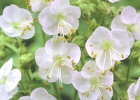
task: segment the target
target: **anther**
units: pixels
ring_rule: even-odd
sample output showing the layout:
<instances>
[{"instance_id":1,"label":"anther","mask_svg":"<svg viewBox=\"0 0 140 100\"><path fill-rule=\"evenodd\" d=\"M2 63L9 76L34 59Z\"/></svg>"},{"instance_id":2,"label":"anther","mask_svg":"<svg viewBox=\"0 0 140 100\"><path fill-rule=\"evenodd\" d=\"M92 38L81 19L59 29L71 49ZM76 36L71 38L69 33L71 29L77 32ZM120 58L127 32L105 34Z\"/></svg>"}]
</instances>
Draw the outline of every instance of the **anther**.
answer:
<instances>
[{"instance_id":1,"label":"anther","mask_svg":"<svg viewBox=\"0 0 140 100\"><path fill-rule=\"evenodd\" d=\"M104 75L106 74L108 70L103 70L105 71L101 74Z\"/></svg>"},{"instance_id":2,"label":"anther","mask_svg":"<svg viewBox=\"0 0 140 100\"><path fill-rule=\"evenodd\" d=\"M93 45L94 44L90 44L91 48Z\"/></svg>"},{"instance_id":3,"label":"anther","mask_svg":"<svg viewBox=\"0 0 140 100\"><path fill-rule=\"evenodd\" d=\"M66 57L70 59L70 56L68 56Z\"/></svg>"},{"instance_id":4,"label":"anther","mask_svg":"<svg viewBox=\"0 0 140 100\"><path fill-rule=\"evenodd\" d=\"M92 57L95 58L96 58L97 54L96 54Z\"/></svg>"},{"instance_id":5,"label":"anther","mask_svg":"<svg viewBox=\"0 0 140 100\"><path fill-rule=\"evenodd\" d=\"M111 66L111 70L114 71L115 67L114 69L114 66Z\"/></svg>"},{"instance_id":6,"label":"anther","mask_svg":"<svg viewBox=\"0 0 140 100\"><path fill-rule=\"evenodd\" d=\"M50 79L50 78L47 74L47 78Z\"/></svg>"},{"instance_id":7,"label":"anther","mask_svg":"<svg viewBox=\"0 0 140 100\"><path fill-rule=\"evenodd\" d=\"M72 60L72 65L74 66L76 63L75 64L74 60Z\"/></svg>"},{"instance_id":8,"label":"anther","mask_svg":"<svg viewBox=\"0 0 140 100\"><path fill-rule=\"evenodd\" d=\"M88 66L87 68L89 71L90 67L90 66Z\"/></svg>"},{"instance_id":9,"label":"anther","mask_svg":"<svg viewBox=\"0 0 140 100\"><path fill-rule=\"evenodd\" d=\"M62 90L63 90L63 86L60 86L59 89Z\"/></svg>"},{"instance_id":10,"label":"anther","mask_svg":"<svg viewBox=\"0 0 140 100\"><path fill-rule=\"evenodd\" d=\"M92 56L94 53L94 51L92 51L91 54Z\"/></svg>"},{"instance_id":11,"label":"anther","mask_svg":"<svg viewBox=\"0 0 140 100\"><path fill-rule=\"evenodd\" d=\"M89 97L90 94L85 95L88 97Z\"/></svg>"},{"instance_id":12,"label":"anther","mask_svg":"<svg viewBox=\"0 0 140 100\"><path fill-rule=\"evenodd\" d=\"M107 86L108 87L104 90L108 90L111 91L111 87Z\"/></svg>"},{"instance_id":13,"label":"anther","mask_svg":"<svg viewBox=\"0 0 140 100\"><path fill-rule=\"evenodd\" d=\"M124 58L124 54L121 54L121 57Z\"/></svg>"}]
</instances>

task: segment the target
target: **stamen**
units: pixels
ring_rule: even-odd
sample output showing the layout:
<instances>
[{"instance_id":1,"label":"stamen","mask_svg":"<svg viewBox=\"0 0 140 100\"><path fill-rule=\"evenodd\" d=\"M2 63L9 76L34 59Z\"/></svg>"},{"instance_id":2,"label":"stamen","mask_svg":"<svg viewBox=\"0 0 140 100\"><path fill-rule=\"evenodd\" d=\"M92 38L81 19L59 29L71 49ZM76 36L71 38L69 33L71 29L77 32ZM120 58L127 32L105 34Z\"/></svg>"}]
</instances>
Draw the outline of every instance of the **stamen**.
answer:
<instances>
[{"instance_id":1,"label":"stamen","mask_svg":"<svg viewBox=\"0 0 140 100\"><path fill-rule=\"evenodd\" d=\"M72 60L72 65L74 66L76 63L75 64L74 60Z\"/></svg>"},{"instance_id":2,"label":"stamen","mask_svg":"<svg viewBox=\"0 0 140 100\"><path fill-rule=\"evenodd\" d=\"M90 44L91 48L93 45L94 44Z\"/></svg>"},{"instance_id":3,"label":"stamen","mask_svg":"<svg viewBox=\"0 0 140 100\"><path fill-rule=\"evenodd\" d=\"M104 75L106 74L108 70L103 70L105 71L101 74Z\"/></svg>"},{"instance_id":4,"label":"stamen","mask_svg":"<svg viewBox=\"0 0 140 100\"><path fill-rule=\"evenodd\" d=\"M111 91L112 90L111 87L107 86L108 87L104 90L108 90Z\"/></svg>"},{"instance_id":5,"label":"stamen","mask_svg":"<svg viewBox=\"0 0 140 100\"><path fill-rule=\"evenodd\" d=\"M90 67L90 66L88 66L87 68L89 71Z\"/></svg>"},{"instance_id":6,"label":"stamen","mask_svg":"<svg viewBox=\"0 0 140 100\"><path fill-rule=\"evenodd\" d=\"M124 54L121 54L121 57L124 58Z\"/></svg>"},{"instance_id":7,"label":"stamen","mask_svg":"<svg viewBox=\"0 0 140 100\"><path fill-rule=\"evenodd\" d=\"M70 56L68 56L66 57L70 59Z\"/></svg>"}]
</instances>

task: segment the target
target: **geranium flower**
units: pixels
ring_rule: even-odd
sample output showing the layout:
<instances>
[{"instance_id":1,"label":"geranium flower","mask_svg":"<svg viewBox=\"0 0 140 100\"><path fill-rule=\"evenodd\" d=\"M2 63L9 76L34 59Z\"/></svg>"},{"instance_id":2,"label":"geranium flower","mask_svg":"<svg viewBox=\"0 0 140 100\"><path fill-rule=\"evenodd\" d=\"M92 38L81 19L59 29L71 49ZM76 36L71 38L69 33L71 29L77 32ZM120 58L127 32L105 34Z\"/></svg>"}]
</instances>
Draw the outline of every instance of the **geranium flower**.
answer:
<instances>
[{"instance_id":1,"label":"geranium flower","mask_svg":"<svg viewBox=\"0 0 140 100\"><path fill-rule=\"evenodd\" d=\"M51 2L55 0L30 0L29 3L33 12L35 12L42 11L45 7L50 6Z\"/></svg>"},{"instance_id":2,"label":"geranium flower","mask_svg":"<svg viewBox=\"0 0 140 100\"><path fill-rule=\"evenodd\" d=\"M1 87L5 86L4 87L7 92L9 92L15 88L20 80L21 80L21 73L19 69L15 69L11 70L12 68L13 63L13 59L12 58L8 61L1 67L0 72L0 87Z\"/></svg>"},{"instance_id":3,"label":"geranium flower","mask_svg":"<svg viewBox=\"0 0 140 100\"><path fill-rule=\"evenodd\" d=\"M35 30L33 24L33 19L31 14L28 10L21 8L19 8L19 7L15 5L11 5L6 7L5 8L3 12L3 14L4 15L0 16L0 26L3 30L5 34L11 37L18 37L24 39L28 39L32 37L33 37L33 36L35 32Z\"/></svg>"},{"instance_id":4,"label":"geranium flower","mask_svg":"<svg viewBox=\"0 0 140 100\"><path fill-rule=\"evenodd\" d=\"M130 88L129 86L127 93L128 91L128 96L129 100L140 100L140 78L138 78L138 80L136 84L134 83L130 85Z\"/></svg>"},{"instance_id":5,"label":"geranium flower","mask_svg":"<svg viewBox=\"0 0 140 100\"><path fill-rule=\"evenodd\" d=\"M74 86L78 91L79 96L81 100L111 100L111 99L113 95L112 85L113 83L113 73L109 71L104 71L104 72L98 68L95 62L93 61L88 61L83 67L81 72L75 72L75 74L73 78L72 83Z\"/></svg>"},{"instance_id":6,"label":"geranium flower","mask_svg":"<svg viewBox=\"0 0 140 100\"><path fill-rule=\"evenodd\" d=\"M44 88L37 88L35 89L34 89L30 95L31 96L24 96L19 98L19 100L58 100L56 98L49 94L48 93L46 89Z\"/></svg>"},{"instance_id":7,"label":"geranium flower","mask_svg":"<svg viewBox=\"0 0 140 100\"><path fill-rule=\"evenodd\" d=\"M75 44L64 42L63 40L59 40L62 38L58 38L58 40L59 41L55 42L55 38L50 38L46 43L45 48L40 48L36 51L35 55L36 63L38 64L39 68L39 76L48 82L54 82L58 80L59 78L60 87L62 87L62 82L66 84L70 84L71 82L72 76L73 78L73 73L74 71L72 66L74 66L79 62L81 54L79 46Z\"/></svg>"},{"instance_id":8,"label":"geranium flower","mask_svg":"<svg viewBox=\"0 0 140 100\"><path fill-rule=\"evenodd\" d=\"M113 30L111 31L106 28L100 26L100 27L97 28L89 38L86 43L86 49L90 57L97 58L95 59L97 64L99 68L103 70L107 70L114 66L115 61L120 60L122 60L128 57L130 53L130 47L128 43L125 43L128 41L127 37L128 39L127 32L124 30Z\"/></svg>"},{"instance_id":9,"label":"geranium flower","mask_svg":"<svg viewBox=\"0 0 140 100\"><path fill-rule=\"evenodd\" d=\"M111 25L111 29L124 29L128 31L129 36L129 40L131 44L131 46L134 42L134 40L140 40L140 33L139 35L140 31L140 23L139 18L140 20L140 14L138 14L134 8L130 6L126 6L128 7L125 7L121 13L121 15L115 17L112 22Z\"/></svg>"},{"instance_id":10,"label":"geranium flower","mask_svg":"<svg viewBox=\"0 0 140 100\"><path fill-rule=\"evenodd\" d=\"M64 35L68 35L70 37L71 34L74 33L75 33L75 31L78 27L79 26L79 22L78 19L79 19L81 14L80 9L79 7L74 6L70 6L70 4L69 0L56 0L50 4L52 5L48 7L47 6L44 10L40 11L42 12L40 13L38 18L41 25L42 25L43 31L47 34L51 35L55 35L59 34L64 37Z\"/></svg>"}]
</instances>

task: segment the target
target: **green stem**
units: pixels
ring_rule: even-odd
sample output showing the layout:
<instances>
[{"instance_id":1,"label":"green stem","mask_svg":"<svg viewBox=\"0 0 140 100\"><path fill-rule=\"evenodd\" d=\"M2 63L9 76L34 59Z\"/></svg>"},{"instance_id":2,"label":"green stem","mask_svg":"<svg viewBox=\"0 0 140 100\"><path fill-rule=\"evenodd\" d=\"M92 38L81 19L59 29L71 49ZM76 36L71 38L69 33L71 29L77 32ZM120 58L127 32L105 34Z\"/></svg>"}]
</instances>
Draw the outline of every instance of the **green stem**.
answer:
<instances>
[{"instance_id":1,"label":"green stem","mask_svg":"<svg viewBox=\"0 0 140 100\"><path fill-rule=\"evenodd\" d=\"M130 59L130 61L126 75L126 81L125 88L127 89L128 82L129 82L130 70L133 64L134 60L135 59Z\"/></svg>"},{"instance_id":2,"label":"green stem","mask_svg":"<svg viewBox=\"0 0 140 100\"><path fill-rule=\"evenodd\" d=\"M17 47L16 49L13 45L6 43L4 43L5 46L12 50L17 54L18 54L17 51Z\"/></svg>"},{"instance_id":3,"label":"green stem","mask_svg":"<svg viewBox=\"0 0 140 100\"><path fill-rule=\"evenodd\" d=\"M54 81L53 86L56 93L57 97L58 100L62 100L61 97L60 92L57 87L56 83Z\"/></svg>"},{"instance_id":4,"label":"green stem","mask_svg":"<svg viewBox=\"0 0 140 100\"><path fill-rule=\"evenodd\" d=\"M42 34L43 46L45 45L46 41L46 36L44 32L43 31L41 32Z\"/></svg>"},{"instance_id":5,"label":"green stem","mask_svg":"<svg viewBox=\"0 0 140 100\"><path fill-rule=\"evenodd\" d=\"M19 84L20 83L22 87L26 92L26 88L22 82L20 80Z\"/></svg>"},{"instance_id":6,"label":"green stem","mask_svg":"<svg viewBox=\"0 0 140 100\"><path fill-rule=\"evenodd\" d=\"M18 43L19 47L22 47L22 44L20 38L16 38L16 42Z\"/></svg>"},{"instance_id":7,"label":"green stem","mask_svg":"<svg viewBox=\"0 0 140 100\"><path fill-rule=\"evenodd\" d=\"M29 79L30 83L32 82L32 78L30 72L31 74L31 70L25 70L26 73Z\"/></svg>"},{"instance_id":8,"label":"green stem","mask_svg":"<svg viewBox=\"0 0 140 100\"><path fill-rule=\"evenodd\" d=\"M102 26L104 22L105 18L105 16L106 15L102 14L102 18L100 24L100 26Z\"/></svg>"},{"instance_id":9,"label":"green stem","mask_svg":"<svg viewBox=\"0 0 140 100\"><path fill-rule=\"evenodd\" d=\"M77 100L77 97L78 93L76 89L75 88L73 99L71 100Z\"/></svg>"}]
</instances>

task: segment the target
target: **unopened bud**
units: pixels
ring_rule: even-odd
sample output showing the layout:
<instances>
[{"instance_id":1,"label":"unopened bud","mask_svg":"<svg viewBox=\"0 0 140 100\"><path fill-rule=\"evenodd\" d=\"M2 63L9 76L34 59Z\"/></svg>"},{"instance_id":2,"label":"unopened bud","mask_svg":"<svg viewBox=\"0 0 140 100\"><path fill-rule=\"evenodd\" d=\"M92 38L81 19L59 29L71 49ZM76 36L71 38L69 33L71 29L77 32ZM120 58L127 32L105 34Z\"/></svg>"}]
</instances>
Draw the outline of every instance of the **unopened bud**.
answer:
<instances>
[{"instance_id":1,"label":"unopened bud","mask_svg":"<svg viewBox=\"0 0 140 100\"><path fill-rule=\"evenodd\" d=\"M98 10L102 13L105 14L109 14L110 12L110 7L108 3L106 2L100 2L98 6Z\"/></svg>"},{"instance_id":2,"label":"unopened bud","mask_svg":"<svg viewBox=\"0 0 140 100\"><path fill-rule=\"evenodd\" d=\"M98 12L97 9L96 5L94 3L90 3L89 6L90 11L94 14L96 14Z\"/></svg>"},{"instance_id":3,"label":"unopened bud","mask_svg":"<svg viewBox=\"0 0 140 100\"><path fill-rule=\"evenodd\" d=\"M77 35L79 36L75 36L72 41L72 43L76 44L81 47L85 47L85 41L86 43L85 38L83 35Z\"/></svg>"},{"instance_id":4,"label":"unopened bud","mask_svg":"<svg viewBox=\"0 0 140 100\"><path fill-rule=\"evenodd\" d=\"M140 40L137 40L133 45L133 49L136 50L140 50Z\"/></svg>"},{"instance_id":5,"label":"unopened bud","mask_svg":"<svg viewBox=\"0 0 140 100\"><path fill-rule=\"evenodd\" d=\"M17 50L18 54L22 55L26 53L27 53L27 48L23 45L22 47L18 48L18 52Z\"/></svg>"},{"instance_id":6,"label":"unopened bud","mask_svg":"<svg viewBox=\"0 0 140 100\"><path fill-rule=\"evenodd\" d=\"M25 54L20 57L19 62L21 66L22 67L26 69L28 69L30 64L32 64L34 61L34 54L30 53L26 54Z\"/></svg>"},{"instance_id":7,"label":"unopened bud","mask_svg":"<svg viewBox=\"0 0 140 100\"><path fill-rule=\"evenodd\" d=\"M132 54L131 52L130 58L136 58L140 57L140 51L132 51Z\"/></svg>"}]
</instances>

